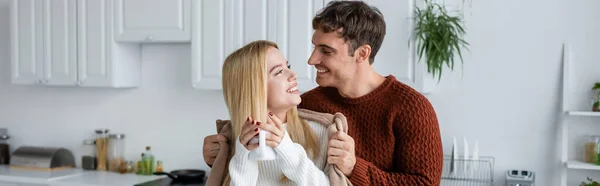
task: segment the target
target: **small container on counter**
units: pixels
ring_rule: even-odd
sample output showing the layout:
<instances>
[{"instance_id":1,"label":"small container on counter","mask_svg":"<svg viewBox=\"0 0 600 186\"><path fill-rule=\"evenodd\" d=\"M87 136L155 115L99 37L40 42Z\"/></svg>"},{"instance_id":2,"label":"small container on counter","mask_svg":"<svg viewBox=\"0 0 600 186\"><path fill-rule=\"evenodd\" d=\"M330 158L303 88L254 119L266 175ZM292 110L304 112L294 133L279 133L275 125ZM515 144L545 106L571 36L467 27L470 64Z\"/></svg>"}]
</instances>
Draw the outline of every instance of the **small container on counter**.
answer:
<instances>
[{"instance_id":1,"label":"small container on counter","mask_svg":"<svg viewBox=\"0 0 600 186\"><path fill-rule=\"evenodd\" d=\"M82 158L82 168L85 170L95 170L96 168L97 162L95 146L95 140L84 140L83 144L84 146L84 152Z\"/></svg>"},{"instance_id":2,"label":"small container on counter","mask_svg":"<svg viewBox=\"0 0 600 186\"><path fill-rule=\"evenodd\" d=\"M107 158L108 138L108 134L109 130L107 129L100 129L96 130L96 137L95 142L96 146L97 162L96 170L103 171L107 170Z\"/></svg>"},{"instance_id":3,"label":"small container on counter","mask_svg":"<svg viewBox=\"0 0 600 186\"><path fill-rule=\"evenodd\" d=\"M10 146L8 143L9 136L6 128L0 128L0 164L5 165L10 163Z\"/></svg>"},{"instance_id":4,"label":"small container on counter","mask_svg":"<svg viewBox=\"0 0 600 186\"><path fill-rule=\"evenodd\" d=\"M123 172L122 167L125 171L126 169L125 152L124 153L125 147L125 140L124 142L125 135L123 134L110 134L109 136L108 147L108 154L107 158L109 163L108 167L109 171L118 172Z\"/></svg>"},{"instance_id":5,"label":"small container on counter","mask_svg":"<svg viewBox=\"0 0 600 186\"><path fill-rule=\"evenodd\" d=\"M133 161L128 161L126 169L127 173L136 173L136 166Z\"/></svg>"},{"instance_id":6,"label":"small container on counter","mask_svg":"<svg viewBox=\"0 0 600 186\"><path fill-rule=\"evenodd\" d=\"M598 160L598 156L600 156L599 154L598 147L600 140L600 138L597 136L586 136L586 138L584 144L584 156L583 158L586 163L600 164L600 162Z\"/></svg>"},{"instance_id":7,"label":"small container on counter","mask_svg":"<svg viewBox=\"0 0 600 186\"><path fill-rule=\"evenodd\" d=\"M157 161L156 170L155 172L163 172L163 165L162 161Z\"/></svg>"}]
</instances>

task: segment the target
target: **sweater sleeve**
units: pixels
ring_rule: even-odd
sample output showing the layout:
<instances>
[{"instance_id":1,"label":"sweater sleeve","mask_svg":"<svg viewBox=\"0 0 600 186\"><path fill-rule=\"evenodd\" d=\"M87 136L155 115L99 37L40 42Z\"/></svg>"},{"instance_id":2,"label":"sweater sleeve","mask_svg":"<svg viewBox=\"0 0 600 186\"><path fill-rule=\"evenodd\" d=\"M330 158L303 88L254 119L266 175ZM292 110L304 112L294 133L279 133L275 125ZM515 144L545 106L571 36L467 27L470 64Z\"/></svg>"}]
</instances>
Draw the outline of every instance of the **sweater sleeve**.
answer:
<instances>
[{"instance_id":1,"label":"sweater sleeve","mask_svg":"<svg viewBox=\"0 0 600 186\"><path fill-rule=\"evenodd\" d=\"M293 142L286 131L284 137L279 145L275 149L278 157L277 160L283 173L287 178L296 183L296 185L316 186L319 185L330 185L328 176L314 164L310 158L309 159L305 150L302 146L298 144Z\"/></svg>"},{"instance_id":2,"label":"sweater sleeve","mask_svg":"<svg viewBox=\"0 0 600 186\"><path fill-rule=\"evenodd\" d=\"M248 151L237 139L236 142L235 153L230 162L229 167L229 172L231 180L230 183L231 186L245 185L249 185L253 186L257 184L258 176L258 165L257 161L251 160L249 159L249 155L250 151Z\"/></svg>"},{"instance_id":3,"label":"sweater sleeve","mask_svg":"<svg viewBox=\"0 0 600 186\"><path fill-rule=\"evenodd\" d=\"M436 114L433 108L425 97L415 99L416 103L411 105L409 109L400 109L392 123L395 137L395 146L393 163L394 167L389 170L383 170L371 163L361 158L357 157L355 166L353 172L350 177L351 182L356 185L388 185L411 186L437 186L440 184L443 164L443 152L440 132Z\"/></svg>"}]
</instances>

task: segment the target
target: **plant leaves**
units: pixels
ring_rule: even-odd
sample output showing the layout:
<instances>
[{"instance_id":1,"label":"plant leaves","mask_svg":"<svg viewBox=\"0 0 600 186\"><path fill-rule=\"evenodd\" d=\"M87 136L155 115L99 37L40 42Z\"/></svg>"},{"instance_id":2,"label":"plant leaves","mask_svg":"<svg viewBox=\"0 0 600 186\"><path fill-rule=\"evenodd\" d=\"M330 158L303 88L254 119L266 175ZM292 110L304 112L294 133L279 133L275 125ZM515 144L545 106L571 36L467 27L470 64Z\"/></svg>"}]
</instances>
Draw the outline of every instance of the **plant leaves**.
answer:
<instances>
[{"instance_id":1,"label":"plant leaves","mask_svg":"<svg viewBox=\"0 0 600 186\"><path fill-rule=\"evenodd\" d=\"M453 70L455 65L455 54L458 54L459 60L463 63L462 49L468 50L469 43L462 38L465 32L462 22L462 15L454 16L450 15L443 5L426 0L425 1L426 6L421 9L415 6L415 26L414 30L416 35L416 46L419 62L424 58L427 66L427 72L431 74L435 79L436 75L439 83L440 82L444 66L446 66Z\"/></svg>"}]
</instances>

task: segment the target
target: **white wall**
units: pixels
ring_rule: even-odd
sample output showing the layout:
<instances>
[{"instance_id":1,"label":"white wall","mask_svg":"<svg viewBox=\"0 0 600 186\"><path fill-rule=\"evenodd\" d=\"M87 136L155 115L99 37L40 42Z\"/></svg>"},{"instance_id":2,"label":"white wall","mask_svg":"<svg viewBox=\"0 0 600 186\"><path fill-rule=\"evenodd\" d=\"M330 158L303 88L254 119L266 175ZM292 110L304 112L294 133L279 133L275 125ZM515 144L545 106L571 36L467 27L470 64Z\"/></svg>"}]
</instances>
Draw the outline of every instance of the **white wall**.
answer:
<instances>
[{"instance_id":1,"label":"white wall","mask_svg":"<svg viewBox=\"0 0 600 186\"><path fill-rule=\"evenodd\" d=\"M537 185L557 185L558 152L557 115L559 111L561 52L562 42L569 41L573 46L575 67L571 97L575 102L569 107L588 110L589 88L593 82L600 79L600 73L593 74L598 68L600 37L594 34L600 33L600 23L596 21L600 14L595 8L600 6L600 1L590 0L504 0L500 1L474 1L466 16L468 33L467 39L471 44L469 53L465 54L464 73L459 65L456 71L445 75L437 92L428 96L438 112L446 153L453 136L479 141L481 154L496 157L496 185L502 185L504 181L502 174L508 169L518 168L537 171ZM94 128L107 127L114 132L122 132L126 134L128 158L138 158L145 145L151 145L159 159L164 161L167 170L181 168L206 168L200 155L203 137L214 132L214 119L228 117L220 92L192 90L190 83L190 58L189 45L146 45L143 50L143 84L141 88L124 90L31 87L9 85L9 28L9 11L5 0L0 1L0 42L0 126L9 127L12 147L22 145L53 145L62 146L75 150L79 156L82 139L92 136ZM570 129L572 135L598 134L600 130L593 119L581 120ZM598 172L584 172L578 172L578 178L570 181L570 185L576 185L589 175L599 176ZM580 149L573 149L571 154L580 156ZM575 141L573 145L582 144Z\"/></svg>"},{"instance_id":2,"label":"white wall","mask_svg":"<svg viewBox=\"0 0 600 186\"><path fill-rule=\"evenodd\" d=\"M599 65L599 38L600 24L597 20L600 14L595 7L600 7L600 1L588 0L539 0L525 1L515 0L493 1L473 1L472 14L466 14L468 34L467 38L471 43L471 53L466 56L463 75L459 69L443 78L437 93L428 96L434 105L438 114L446 151L449 150L452 136L465 137L470 140L478 139L484 154L494 156L496 160L496 183L504 183L503 173L508 169L525 169L537 171L537 185L558 185L559 151L557 127L561 90L561 46L563 42L568 42L572 45L574 66L572 70L572 77L569 98L574 102L568 105L569 109L590 110L589 103L593 82L600 81ZM577 147L570 150L570 156L578 159L582 158L581 135L600 133L597 118L572 119L576 122L570 126L571 145ZM598 179L600 172L588 171L569 171L570 178L568 185L577 185L588 176Z\"/></svg>"}]
</instances>

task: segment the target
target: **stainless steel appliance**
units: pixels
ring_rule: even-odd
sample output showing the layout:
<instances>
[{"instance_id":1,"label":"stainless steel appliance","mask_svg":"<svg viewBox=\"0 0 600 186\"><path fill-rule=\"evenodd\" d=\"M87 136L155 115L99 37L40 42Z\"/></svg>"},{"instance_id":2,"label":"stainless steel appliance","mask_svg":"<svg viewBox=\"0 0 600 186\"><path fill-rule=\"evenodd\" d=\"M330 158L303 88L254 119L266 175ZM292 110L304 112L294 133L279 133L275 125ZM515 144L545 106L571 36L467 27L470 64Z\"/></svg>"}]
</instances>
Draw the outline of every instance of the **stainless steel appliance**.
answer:
<instances>
[{"instance_id":1,"label":"stainless steel appliance","mask_svg":"<svg viewBox=\"0 0 600 186\"><path fill-rule=\"evenodd\" d=\"M21 168L39 170L48 171L52 171L62 169L74 168L76 166L74 156L71 151L64 148L45 147L27 146L22 146L13 152L10 161L10 168Z\"/></svg>"}]
</instances>

